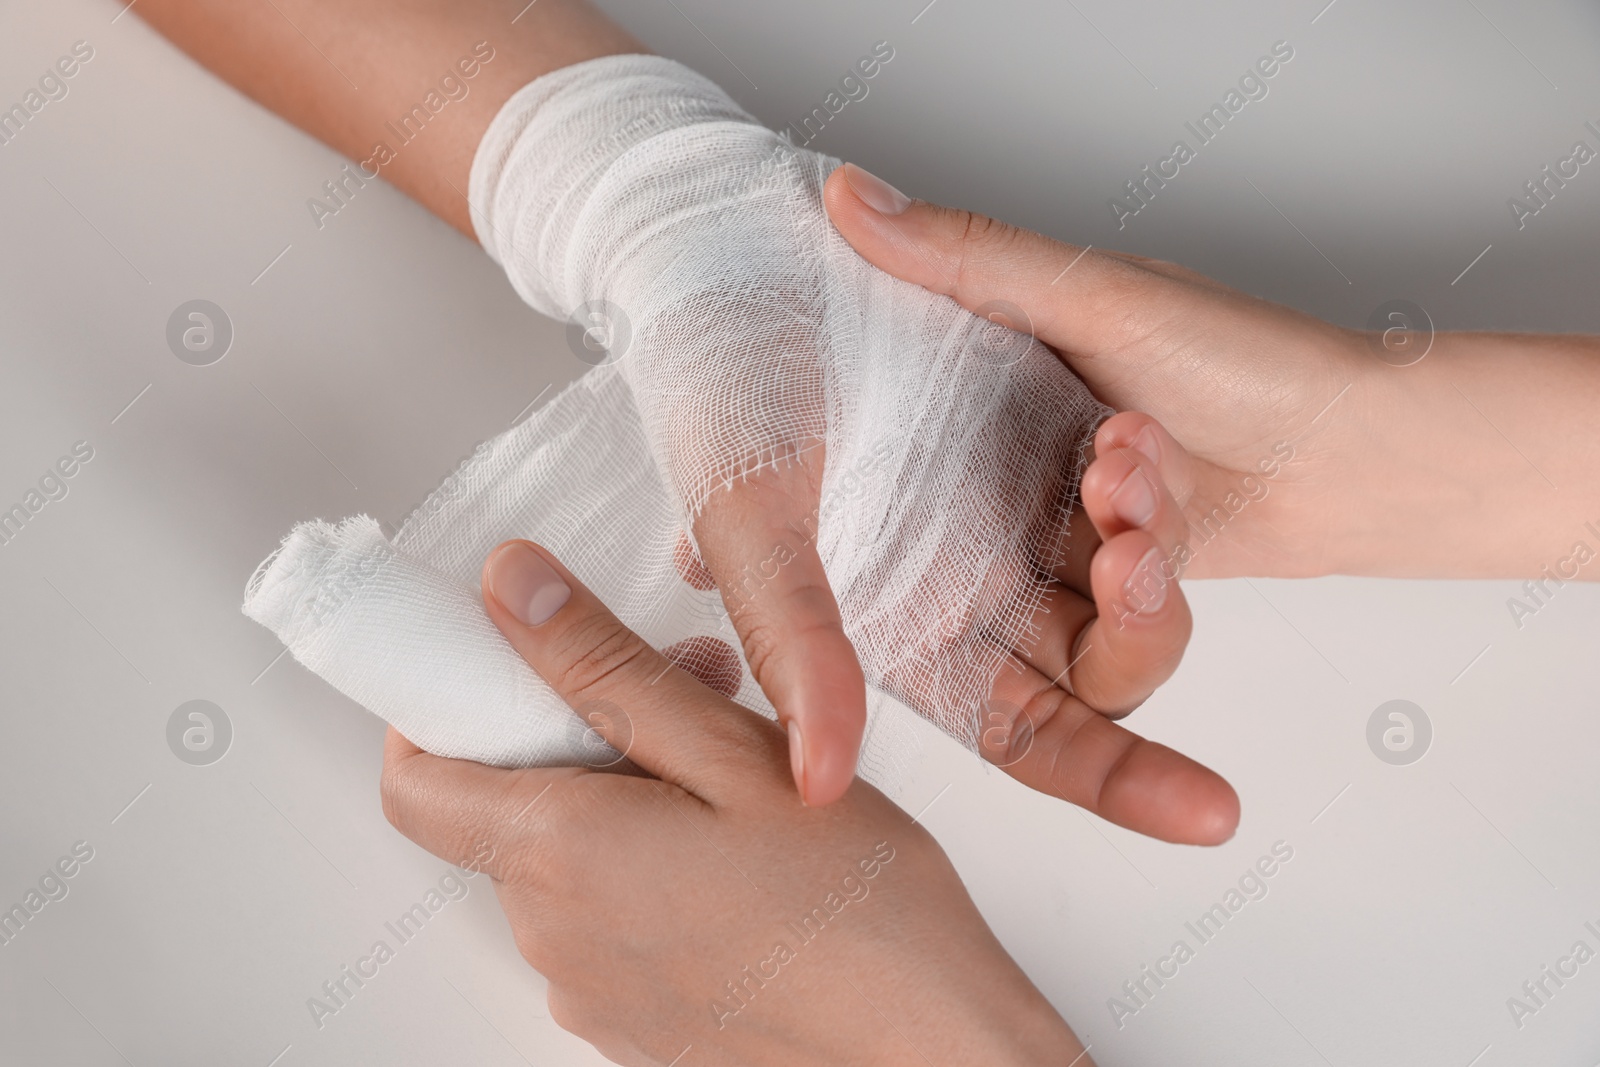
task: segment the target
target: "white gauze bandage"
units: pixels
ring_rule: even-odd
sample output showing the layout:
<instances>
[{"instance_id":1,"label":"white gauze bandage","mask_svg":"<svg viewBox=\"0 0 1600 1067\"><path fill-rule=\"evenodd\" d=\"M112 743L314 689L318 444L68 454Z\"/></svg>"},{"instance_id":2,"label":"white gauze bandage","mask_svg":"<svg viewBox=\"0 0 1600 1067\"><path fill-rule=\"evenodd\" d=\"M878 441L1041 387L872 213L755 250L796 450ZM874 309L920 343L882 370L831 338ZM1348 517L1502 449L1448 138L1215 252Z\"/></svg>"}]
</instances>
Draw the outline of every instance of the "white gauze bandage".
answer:
<instances>
[{"instance_id":1,"label":"white gauze bandage","mask_svg":"<svg viewBox=\"0 0 1600 1067\"><path fill-rule=\"evenodd\" d=\"M826 455L819 507L796 540L814 539L871 687L908 704L964 742L976 741L987 691L1011 648L1026 646L1045 583L1041 564L1064 536L1086 442L1106 410L1042 344L867 265L834 230L822 208L821 186L838 161L794 147L756 122L710 81L666 58L627 55L598 59L545 75L513 96L493 122L472 165L470 196L479 237L525 300L597 344L596 367L529 418L479 450L387 542L370 518L298 526L251 580L244 611L275 631L300 661L432 752L507 766L592 761L582 724L515 654L484 615L477 587L482 560L497 542L519 536L544 544L644 638L659 647L706 634L739 646L720 596L685 583L673 553L710 497L755 471L820 447ZM864 750L862 773L883 781L904 741L886 736L876 711ZM735 602L753 601L796 549L789 543L735 578ZM743 664L739 701L773 714Z\"/></svg>"}]
</instances>

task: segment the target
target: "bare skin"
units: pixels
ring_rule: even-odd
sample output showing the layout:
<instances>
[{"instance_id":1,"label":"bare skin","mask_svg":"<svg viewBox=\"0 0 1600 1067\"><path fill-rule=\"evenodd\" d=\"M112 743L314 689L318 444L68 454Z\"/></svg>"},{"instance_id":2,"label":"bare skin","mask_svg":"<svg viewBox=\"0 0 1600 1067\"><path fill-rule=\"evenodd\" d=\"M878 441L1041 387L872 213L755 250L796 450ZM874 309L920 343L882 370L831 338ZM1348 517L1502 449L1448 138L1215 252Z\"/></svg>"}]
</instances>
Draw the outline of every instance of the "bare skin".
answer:
<instances>
[{"instance_id":1,"label":"bare skin","mask_svg":"<svg viewBox=\"0 0 1600 1067\"><path fill-rule=\"evenodd\" d=\"M876 192L878 180L848 165L831 177L825 194L829 213L840 232L870 263L973 308L1000 297L1022 307L1036 331L1108 404L1150 413L1171 433L1157 466L1186 516L1190 577L1360 575L1403 577L1542 577L1570 559L1588 521L1600 525L1600 435L1592 430L1600 402L1600 337L1440 332L1421 361L1400 367L1379 358L1380 340L1241 293L1174 264L1072 246L974 214ZM1244 496L1251 475L1269 491L1235 513L1215 514L1230 492ZM904 208L888 215L860 196L863 189L880 202ZM1263 480L1259 464L1277 456L1279 473ZM1563 576L1594 579L1600 565Z\"/></svg>"},{"instance_id":2,"label":"bare skin","mask_svg":"<svg viewBox=\"0 0 1600 1067\"><path fill-rule=\"evenodd\" d=\"M390 730L382 779L383 809L396 827L430 852L489 873L523 956L548 979L551 1018L623 1065L662 1065L677 1061L734 1067L817 1064L925 1067L926 1062L1093 1067L1077 1038L995 940L933 837L884 796L858 779L837 803L821 809L802 806L789 784L783 731L703 684L634 634L549 554L527 542L508 542L486 561L483 584L486 612L527 661L573 706L602 702L619 710L594 725L648 777L571 768L506 770L431 756ZM571 591L556 612L531 626L517 616L533 587L549 592L552 579Z\"/></svg>"},{"instance_id":3,"label":"bare skin","mask_svg":"<svg viewBox=\"0 0 1600 1067\"><path fill-rule=\"evenodd\" d=\"M482 41L493 53L465 83L470 89L379 168L382 175L470 238L474 234L465 194L472 156L489 122L512 93L543 73L600 56L647 51L638 41L578 0L407 0L284 0L242 5L232 0L142 0L133 10L221 78L355 161L371 159L374 143L395 141L386 125L402 116ZM1146 557L1170 555L1184 526L1152 464L1133 477L1139 451L1126 449L1127 464L1085 488L1082 537L1072 537L1053 572L1057 582L1028 647L1016 649L995 683L992 704L1014 717L985 729L982 752L1025 784L1079 804L1113 822L1170 841L1212 845L1230 837L1238 820L1238 797L1217 774L1110 721L1134 709L1175 670L1191 630L1188 608L1176 584L1158 605L1145 596L1130 604L1127 590L1148 586ZM684 560L686 577L702 572L721 588L748 662L790 734L792 775L805 802L829 804L850 789L866 717L865 682L813 540L799 536L820 504L820 452L751 479L713 497L693 531L703 558ZM789 543L796 558L752 601L740 598L739 579L768 557L776 543ZM1126 484L1125 498L1140 497L1138 521L1117 523L1110 497Z\"/></svg>"},{"instance_id":4,"label":"bare skin","mask_svg":"<svg viewBox=\"0 0 1600 1067\"><path fill-rule=\"evenodd\" d=\"M288 121L355 161L368 158L375 143L396 141L385 125L402 115L481 41L494 48L494 56L470 79L470 91L381 169L384 177L468 237L476 239L465 196L472 157L493 116L515 91L542 74L604 55L648 52L640 42L585 4L568 0L540 0L513 22L522 4L499 0L413 0L400 4L376 0L283 0L243 4L221 0L141 0L132 11L217 76Z\"/></svg>"}]
</instances>

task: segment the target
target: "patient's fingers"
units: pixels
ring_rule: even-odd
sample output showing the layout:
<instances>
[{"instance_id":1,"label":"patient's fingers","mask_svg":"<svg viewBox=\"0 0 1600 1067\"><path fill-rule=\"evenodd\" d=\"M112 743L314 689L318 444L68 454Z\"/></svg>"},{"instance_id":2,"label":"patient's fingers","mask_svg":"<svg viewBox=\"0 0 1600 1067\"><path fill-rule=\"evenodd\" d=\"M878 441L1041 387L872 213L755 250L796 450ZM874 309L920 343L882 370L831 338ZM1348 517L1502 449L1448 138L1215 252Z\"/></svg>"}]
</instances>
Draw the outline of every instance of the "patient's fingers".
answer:
<instances>
[{"instance_id":1,"label":"patient's fingers","mask_svg":"<svg viewBox=\"0 0 1600 1067\"><path fill-rule=\"evenodd\" d=\"M1192 616L1182 589L1169 567L1170 558L1145 530L1131 530L1110 539L1095 559L1093 582L1098 615L1084 630L1070 678L1073 692L1102 713L1116 718L1134 709L1175 673L1192 631Z\"/></svg>"},{"instance_id":2,"label":"patient's fingers","mask_svg":"<svg viewBox=\"0 0 1600 1067\"><path fill-rule=\"evenodd\" d=\"M822 453L818 450L783 467L760 472L711 497L696 525L696 535L707 569L715 577L753 673L789 730L793 775L803 800L810 805L828 804L842 796L853 779L866 720L865 680L815 545L820 494L815 469Z\"/></svg>"},{"instance_id":3,"label":"patient's fingers","mask_svg":"<svg viewBox=\"0 0 1600 1067\"><path fill-rule=\"evenodd\" d=\"M1185 517L1169 491L1169 482L1186 485L1188 456L1150 417L1136 413L1122 413L1107 421L1096 437L1096 457L1085 472L1081 486L1082 510L1074 513L1070 532L1058 543L1050 573L1062 583L1049 591L1035 616L1031 638L1014 652L1020 659L1103 714L1119 717L1137 706L1176 669L1191 629L1191 617L1176 580L1187 557Z\"/></svg>"},{"instance_id":4,"label":"patient's fingers","mask_svg":"<svg viewBox=\"0 0 1600 1067\"><path fill-rule=\"evenodd\" d=\"M1053 684L1075 695L1101 713L1117 719L1133 710L1174 673L1192 630L1192 618L1178 581L1161 577L1168 556L1145 530L1135 530L1116 535L1097 551L1092 567L1093 601L1056 583L1046 592L1034 617L1031 637L1012 650L1014 655Z\"/></svg>"},{"instance_id":5,"label":"patient's fingers","mask_svg":"<svg viewBox=\"0 0 1600 1067\"><path fill-rule=\"evenodd\" d=\"M1130 463L1139 465L1156 476L1179 506L1186 504L1194 491L1197 474L1194 461L1189 454L1154 417L1140 412L1126 410L1106 420L1097 430L1094 441L1096 462L1090 466L1090 471L1101 461L1121 456Z\"/></svg>"},{"instance_id":6,"label":"patient's fingers","mask_svg":"<svg viewBox=\"0 0 1600 1067\"><path fill-rule=\"evenodd\" d=\"M1230 785L1213 771L1171 749L1137 736L1050 683L1050 679L1023 663L1016 661L997 678L980 737L980 752L1025 785L1076 804L1120 826L1167 841L1192 844L1221 844L1233 835L1239 819L1239 799Z\"/></svg>"},{"instance_id":7,"label":"patient's fingers","mask_svg":"<svg viewBox=\"0 0 1600 1067\"><path fill-rule=\"evenodd\" d=\"M1196 473L1193 459L1153 417L1139 412L1121 412L1106 420L1097 430L1094 441L1095 460L1086 468L1079 490L1080 508L1075 508L1065 529L1056 533L1054 541L1039 548L1039 567L1064 585L1086 597L1091 596L1090 568L1103 537L1142 525L1151 531L1165 551L1172 552L1188 537L1188 524L1181 507L1193 494ZM1129 477L1136 468L1146 476L1142 479Z\"/></svg>"},{"instance_id":8,"label":"patient's fingers","mask_svg":"<svg viewBox=\"0 0 1600 1067\"><path fill-rule=\"evenodd\" d=\"M1085 513L1093 524L1102 543L1128 530L1141 529L1152 535L1161 551L1180 565L1187 561L1188 521L1149 459L1127 448L1103 453L1085 472L1081 498ZM1092 584L1093 566L1091 562L1090 577Z\"/></svg>"}]
</instances>

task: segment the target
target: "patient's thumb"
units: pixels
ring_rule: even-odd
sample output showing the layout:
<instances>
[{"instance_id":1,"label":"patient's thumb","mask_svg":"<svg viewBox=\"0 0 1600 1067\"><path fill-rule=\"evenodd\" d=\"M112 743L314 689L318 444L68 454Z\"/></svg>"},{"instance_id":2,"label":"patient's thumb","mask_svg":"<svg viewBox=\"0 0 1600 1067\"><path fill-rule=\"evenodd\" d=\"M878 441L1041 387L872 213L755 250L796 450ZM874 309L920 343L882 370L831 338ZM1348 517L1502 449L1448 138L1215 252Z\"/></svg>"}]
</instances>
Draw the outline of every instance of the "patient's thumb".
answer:
<instances>
[{"instance_id":1,"label":"patient's thumb","mask_svg":"<svg viewBox=\"0 0 1600 1067\"><path fill-rule=\"evenodd\" d=\"M864 676L833 597L814 545L803 545L767 586L738 603L732 618L755 677L778 712L789 736L792 773L803 802L812 805L828 804L842 796L853 780L866 717Z\"/></svg>"},{"instance_id":2,"label":"patient's thumb","mask_svg":"<svg viewBox=\"0 0 1600 1067\"><path fill-rule=\"evenodd\" d=\"M774 707L789 736L793 776L804 803L823 806L843 796L853 779L866 721L865 676L848 635L813 536L817 507L813 491L798 464L746 480L712 498L697 523L697 538L709 572L716 581L754 677Z\"/></svg>"}]
</instances>

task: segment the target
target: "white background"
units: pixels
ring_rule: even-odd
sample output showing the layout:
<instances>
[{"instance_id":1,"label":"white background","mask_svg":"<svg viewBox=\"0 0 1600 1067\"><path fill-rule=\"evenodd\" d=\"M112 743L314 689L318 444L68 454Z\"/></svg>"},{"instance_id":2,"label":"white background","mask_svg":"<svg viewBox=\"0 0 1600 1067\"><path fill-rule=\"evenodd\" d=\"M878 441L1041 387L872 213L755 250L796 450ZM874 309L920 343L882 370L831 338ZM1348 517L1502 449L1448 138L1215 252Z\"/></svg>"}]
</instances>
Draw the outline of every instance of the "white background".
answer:
<instances>
[{"instance_id":1,"label":"white background","mask_svg":"<svg viewBox=\"0 0 1600 1067\"><path fill-rule=\"evenodd\" d=\"M95 857L0 955L0 1062L110 1064L599 1063L544 1016L543 981L523 965L481 879L318 1031L304 1004L446 870L388 828L376 802L381 724L296 665L236 609L246 576L295 520L368 512L394 523L473 447L581 369L556 326L523 307L481 252L392 189L375 183L319 231L305 205L342 160L229 91L107 2L7 3L0 27L0 104L9 106L81 38L97 55L0 156L0 505L8 507L80 439L95 457L0 555L0 907L9 907L79 839ZM1197 634L1179 676L1136 715L1138 728L1217 767L1240 788L1245 816L1236 840L1210 852L1146 841L1022 789L938 737L902 800L941 838L1005 944L1108 1067L1167 1064L1591 1066L1600 1060L1600 960L1590 964L1519 1030L1505 1001L1600 921L1600 727L1596 714L1600 589L1567 587L1518 630L1507 607L1513 583L1336 581L1194 583ZM1574 0L1528 9L1505 0L1397 5L965 0L785 5L712 0L614 0L606 7L656 49L703 69L770 125L798 120L876 40L891 41L896 57L817 142L918 195L980 209L1064 238L1169 258L1349 326L1395 296L1419 301L1440 326L1600 331L1600 165L1588 167L1520 232L1505 202L1600 120L1599 12ZM1106 203L1279 39L1296 50L1271 87L1120 233ZM1280 839L1295 855L1230 925L1119 1031L1106 1003ZM196 369L167 351L164 324L177 304L200 296L225 307L238 334L225 360ZM1434 723L1433 748L1412 767L1386 766L1366 748L1367 717L1393 697L1416 701ZM236 734L223 761L192 768L167 750L166 722L178 704L199 697L224 707ZM1440 543L1472 533L1440 525Z\"/></svg>"}]
</instances>

